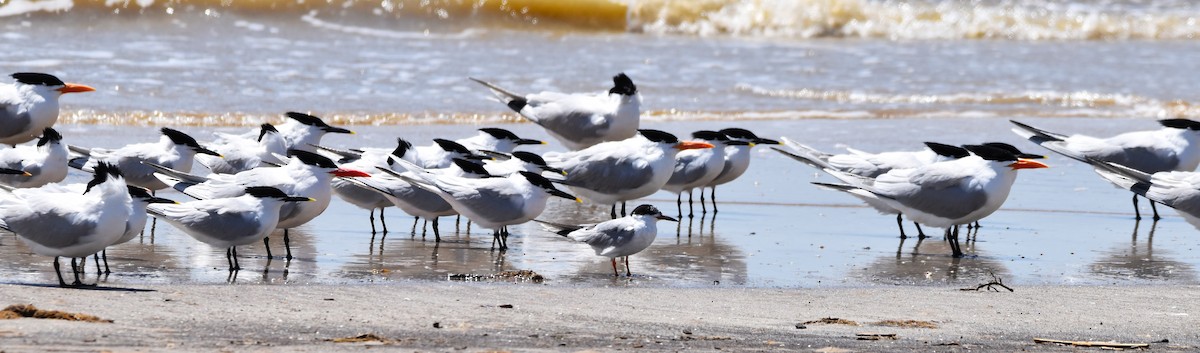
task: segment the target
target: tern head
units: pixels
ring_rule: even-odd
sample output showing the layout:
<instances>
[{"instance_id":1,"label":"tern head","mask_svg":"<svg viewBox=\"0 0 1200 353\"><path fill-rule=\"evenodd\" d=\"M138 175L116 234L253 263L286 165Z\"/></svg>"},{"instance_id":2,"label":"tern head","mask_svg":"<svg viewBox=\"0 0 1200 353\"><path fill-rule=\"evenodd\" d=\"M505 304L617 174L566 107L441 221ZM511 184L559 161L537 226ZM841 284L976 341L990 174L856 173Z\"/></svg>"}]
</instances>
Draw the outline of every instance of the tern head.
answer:
<instances>
[{"instance_id":1,"label":"tern head","mask_svg":"<svg viewBox=\"0 0 1200 353\"><path fill-rule=\"evenodd\" d=\"M485 133L497 140L505 140L510 141L518 145L536 145L545 144L545 142L538 140L521 138L508 130L499 128L481 128L480 131Z\"/></svg>"},{"instance_id":2,"label":"tern head","mask_svg":"<svg viewBox=\"0 0 1200 353\"><path fill-rule=\"evenodd\" d=\"M964 158L970 156L970 151L962 147L961 147L933 142L925 142L924 144L937 155L954 159Z\"/></svg>"},{"instance_id":3,"label":"tern head","mask_svg":"<svg viewBox=\"0 0 1200 353\"><path fill-rule=\"evenodd\" d=\"M354 134L353 131L343 128L331 126L327 124L321 119L315 116L297 112L287 112L285 115L297 122L328 133L339 133Z\"/></svg>"},{"instance_id":4,"label":"tern head","mask_svg":"<svg viewBox=\"0 0 1200 353\"><path fill-rule=\"evenodd\" d=\"M95 89L89 86L79 84L67 83L52 75L43 73L22 72L10 75L19 83L34 86L41 86L57 92L60 94L86 92L95 91Z\"/></svg>"},{"instance_id":5,"label":"tern head","mask_svg":"<svg viewBox=\"0 0 1200 353\"><path fill-rule=\"evenodd\" d=\"M273 125L268 123L263 123L265 124L260 125L260 132L258 136L257 141L261 142L264 136L269 133L278 134L279 132Z\"/></svg>"},{"instance_id":6,"label":"tern head","mask_svg":"<svg viewBox=\"0 0 1200 353\"><path fill-rule=\"evenodd\" d=\"M458 167L465 172L471 174L478 175L484 177L492 177L492 175L485 169L483 165L477 162L461 158L452 158L452 162Z\"/></svg>"},{"instance_id":7,"label":"tern head","mask_svg":"<svg viewBox=\"0 0 1200 353\"><path fill-rule=\"evenodd\" d=\"M462 158L478 160L491 159L491 157L485 156L475 155L472 151L461 144L450 140L437 138L433 140L437 145L445 151L451 153L456 153Z\"/></svg>"},{"instance_id":8,"label":"tern head","mask_svg":"<svg viewBox=\"0 0 1200 353\"><path fill-rule=\"evenodd\" d=\"M397 138L397 147L390 153L394 156L398 158L402 158L406 155L408 151L412 149L413 145L409 142L401 138ZM389 156L389 164L392 164L391 159Z\"/></svg>"},{"instance_id":9,"label":"tern head","mask_svg":"<svg viewBox=\"0 0 1200 353\"><path fill-rule=\"evenodd\" d=\"M708 130L700 130L692 133L692 138L708 141L720 141L722 142L730 140L725 134L719 132Z\"/></svg>"},{"instance_id":10,"label":"tern head","mask_svg":"<svg viewBox=\"0 0 1200 353\"><path fill-rule=\"evenodd\" d=\"M647 204L642 205L638 206L632 211L631 216L649 216L661 220L667 220L677 222L679 221L675 218L664 215L655 207L651 205Z\"/></svg>"},{"instance_id":11,"label":"tern head","mask_svg":"<svg viewBox=\"0 0 1200 353\"><path fill-rule=\"evenodd\" d=\"M206 154L221 157L219 153L200 146L194 138L180 131L165 127L161 129L162 134L170 139L174 144L188 147L196 153Z\"/></svg>"},{"instance_id":12,"label":"tern head","mask_svg":"<svg viewBox=\"0 0 1200 353\"><path fill-rule=\"evenodd\" d=\"M1016 148L1016 147L1006 143L998 142L990 142L988 143L984 143L983 145L997 148L1005 150L1015 155L1019 158L1030 159L1044 159L1047 158L1043 155L1032 154L1023 152Z\"/></svg>"},{"instance_id":13,"label":"tern head","mask_svg":"<svg viewBox=\"0 0 1200 353\"><path fill-rule=\"evenodd\" d=\"M620 73L613 77L614 87L609 90L609 94L618 94L626 96L632 96L637 94L637 87L627 75L623 73Z\"/></svg>"},{"instance_id":14,"label":"tern head","mask_svg":"<svg viewBox=\"0 0 1200 353\"><path fill-rule=\"evenodd\" d=\"M148 204L155 203L169 203L173 204L178 202L172 200L153 196L148 189L131 185L127 185L127 189L131 197L135 200L139 200Z\"/></svg>"},{"instance_id":15,"label":"tern head","mask_svg":"<svg viewBox=\"0 0 1200 353\"><path fill-rule=\"evenodd\" d=\"M340 168L329 158L313 152L293 149L288 149L288 155L295 158L305 165L321 169L328 169L330 174L339 177L370 177L370 175L364 172L352 169Z\"/></svg>"},{"instance_id":16,"label":"tern head","mask_svg":"<svg viewBox=\"0 0 1200 353\"><path fill-rule=\"evenodd\" d=\"M99 162L94 168L94 172L93 179L87 183L85 190L83 194L87 194L93 187L104 183L111 180L123 180L123 175L116 165L110 164L106 162Z\"/></svg>"},{"instance_id":17,"label":"tern head","mask_svg":"<svg viewBox=\"0 0 1200 353\"><path fill-rule=\"evenodd\" d=\"M523 151L517 151L512 153L512 156L526 163L534 165L543 170L563 175L567 175L563 169L548 166L545 160L540 156L534 153Z\"/></svg>"},{"instance_id":18,"label":"tern head","mask_svg":"<svg viewBox=\"0 0 1200 353\"><path fill-rule=\"evenodd\" d=\"M732 139L739 139L749 141L758 144L764 144L777 145L781 144L780 142L775 140L762 138L759 137L752 132L748 130L740 128L728 128L720 130L720 132L725 134Z\"/></svg>"},{"instance_id":19,"label":"tern head","mask_svg":"<svg viewBox=\"0 0 1200 353\"><path fill-rule=\"evenodd\" d=\"M577 202L582 202L582 200L575 196L558 189L552 184L550 180L536 173L524 171L518 172L523 176L534 186L542 189L551 195L573 200Z\"/></svg>"},{"instance_id":20,"label":"tern head","mask_svg":"<svg viewBox=\"0 0 1200 353\"><path fill-rule=\"evenodd\" d=\"M43 130L42 136L38 139L37 146L40 147L52 142L56 143L62 141L62 135L54 129L50 127L48 127Z\"/></svg>"},{"instance_id":21,"label":"tern head","mask_svg":"<svg viewBox=\"0 0 1200 353\"><path fill-rule=\"evenodd\" d=\"M983 145L967 145L963 147L972 153L987 161L995 163L1001 163L1013 170L1026 169L1048 168L1049 166L1040 162L1027 159L1019 158L1011 152L999 148Z\"/></svg>"},{"instance_id":22,"label":"tern head","mask_svg":"<svg viewBox=\"0 0 1200 353\"><path fill-rule=\"evenodd\" d=\"M680 142L676 136L672 134L658 130L648 129L638 129L639 133L645 138L653 142L670 145L672 147L679 150L713 148L712 144L701 142L686 141Z\"/></svg>"},{"instance_id":23,"label":"tern head","mask_svg":"<svg viewBox=\"0 0 1200 353\"><path fill-rule=\"evenodd\" d=\"M1159 120L1159 123L1165 127L1171 128L1192 130L1193 131L1200 131L1200 122L1195 121L1188 119L1184 119L1180 118L1178 119L1167 119Z\"/></svg>"},{"instance_id":24,"label":"tern head","mask_svg":"<svg viewBox=\"0 0 1200 353\"><path fill-rule=\"evenodd\" d=\"M264 186L257 186L253 187L247 187L245 190L246 194L250 195L257 198L266 199L275 199L287 202L307 202L316 201L313 198L297 196L291 196L276 188Z\"/></svg>"}]
</instances>

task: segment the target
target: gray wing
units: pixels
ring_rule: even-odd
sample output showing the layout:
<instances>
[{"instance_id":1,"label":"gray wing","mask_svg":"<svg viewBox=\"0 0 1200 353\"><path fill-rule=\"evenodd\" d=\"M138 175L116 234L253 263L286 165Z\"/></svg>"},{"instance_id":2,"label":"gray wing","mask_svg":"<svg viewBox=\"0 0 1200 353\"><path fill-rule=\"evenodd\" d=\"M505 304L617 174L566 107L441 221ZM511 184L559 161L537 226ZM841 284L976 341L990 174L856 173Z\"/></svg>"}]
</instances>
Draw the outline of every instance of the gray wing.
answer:
<instances>
[{"instance_id":1,"label":"gray wing","mask_svg":"<svg viewBox=\"0 0 1200 353\"><path fill-rule=\"evenodd\" d=\"M693 154L679 155L678 154L672 175L667 184L678 185L693 182L703 177L706 172L704 168L704 163L698 160L701 155Z\"/></svg>"},{"instance_id":2,"label":"gray wing","mask_svg":"<svg viewBox=\"0 0 1200 353\"><path fill-rule=\"evenodd\" d=\"M538 117L537 123L547 129L569 140L576 141L580 141L599 138L604 136L604 132L608 131L611 121L605 118L603 124L594 124L592 119L596 115L590 112L574 111L561 113L551 118L544 118Z\"/></svg>"},{"instance_id":3,"label":"gray wing","mask_svg":"<svg viewBox=\"0 0 1200 353\"><path fill-rule=\"evenodd\" d=\"M20 235L27 240L48 247L59 248L71 246L79 242L82 238L71 235L91 234L97 226L96 220L85 217L79 213L53 206L48 199L39 199L32 202L26 200L16 201L20 204L9 204L2 212L7 228Z\"/></svg>"},{"instance_id":4,"label":"gray wing","mask_svg":"<svg viewBox=\"0 0 1200 353\"><path fill-rule=\"evenodd\" d=\"M614 194L627 190L630 185L642 186L649 182L653 177L653 170L642 161L637 159L609 156L599 159L582 161L562 168L567 172L566 180L570 185L581 187L603 193Z\"/></svg>"},{"instance_id":5,"label":"gray wing","mask_svg":"<svg viewBox=\"0 0 1200 353\"><path fill-rule=\"evenodd\" d=\"M568 237L587 244L595 248L599 252L603 249L623 246L633 240L636 235L633 225L623 221L628 219L619 219L611 221L604 222L569 233Z\"/></svg>"},{"instance_id":6,"label":"gray wing","mask_svg":"<svg viewBox=\"0 0 1200 353\"><path fill-rule=\"evenodd\" d=\"M509 187L498 187L456 188L452 190L442 189L454 197L460 203L473 210L481 216L486 216L487 220L494 222L502 222L520 218L524 216L523 212L526 201L522 195ZM496 181L507 183L503 178ZM439 180L439 187L443 186L443 182Z\"/></svg>"},{"instance_id":7,"label":"gray wing","mask_svg":"<svg viewBox=\"0 0 1200 353\"><path fill-rule=\"evenodd\" d=\"M19 112L19 106L10 102L0 100L0 137L12 137L26 130L31 122L28 112Z\"/></svg>"},{"instance_id":8,"label":"gray wing","mask_svg":"<svg viewBox=\"0 0 1200 353\"><path fill-rule=\"evenodd\" d=\"M212 202L220 200L207 200L176 204L153 204L148 207L148 212L166 220L184 230L190 233L197 233L223 241L232 241L256 233L261 225L256 212L249 212L224 210L220 204Z\"/></svg>"}]
</instances>

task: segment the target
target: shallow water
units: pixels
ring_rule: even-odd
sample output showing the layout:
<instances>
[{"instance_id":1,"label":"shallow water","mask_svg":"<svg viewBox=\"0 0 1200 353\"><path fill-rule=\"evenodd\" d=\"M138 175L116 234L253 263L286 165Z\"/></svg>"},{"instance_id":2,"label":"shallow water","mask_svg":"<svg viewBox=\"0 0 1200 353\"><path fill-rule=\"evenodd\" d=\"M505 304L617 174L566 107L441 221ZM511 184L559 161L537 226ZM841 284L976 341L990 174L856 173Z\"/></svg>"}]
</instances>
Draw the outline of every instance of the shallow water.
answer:
<instances>
[{"instance_id":1,"label":"shallow water","mask_svg":"<svg viewBox=\"0 0 1200 353\"><path fill-rule=\"evenodd\" d=\"M1072 284L1197 283L1199 232L1164 206L1162 222L1134 222L1127 192L1109 186L1080 163L1051 155L1051 169L1023 171L1005 207L984 221L975 241L963 243L968 257L953 259L936 229L926 229L935 238L899 240L893 217L878 215L846 195L813 187L809 181L832 180L760 146L748 174L718 191L720 212L680 223L662 222L655 245L630 259L635 277L614 279L607 259L594 256L589 248L527 224L514 227L509 252L490 251L490 231L462 226L456 235L453 218L442 218L443 243L412 233L412 219L393 209L386 212L390 233L372 236L365 211L336 199L322 216L292 233L292 249L298 258L290 262L264 259L261 244L239 248L245 270L237 274L236 283L393 283L409 281L445 281L451 273L489 274L509 270L532 270L546 277L548 285L821 287L907 284L968 286L987 281L993 273L1009 284ZM652 123L648 126L682 134L688 130L740 126L761 132L787 136L835 152L839 142L868 151L917 149L925 139L953 143L1002 140L1037 153L1046 152L1008 132L1008 122L997 119L926 119L834 120L819 119L801 121ZM229 280L223 252L198 242L163 223L153 234L109 250L115 273L100 279L110 285L145 283L225 283ZM11 234L0 235L0 278L19 283L54 283L54 275L48 258L30 254ZM398 135L418 141L436 136L466 136L474 125L358 127L355 136L332 136L324 142L334 146L384 145ZM1156 126L1150 119L1030 119L1025 122L1054 131L1107 134ZM145 141L155 134L152 128L66 125L63 133L69 143L110 147L127 141L126 133ZM607 209L556 201L542 218L562 222L600 221L607 217ZM662 192L646 201L673 215L673 196ZM520 135L538 134L530 124L504 125ZM271 238L276 255L282 251L279 232ZM192 128L187 131L203 137L210 128ZM188 198L173 192L162 194L183 201ZM1143 201L1142 212L1148 214L1149 208Z\"/></svg>"}]
</instances>

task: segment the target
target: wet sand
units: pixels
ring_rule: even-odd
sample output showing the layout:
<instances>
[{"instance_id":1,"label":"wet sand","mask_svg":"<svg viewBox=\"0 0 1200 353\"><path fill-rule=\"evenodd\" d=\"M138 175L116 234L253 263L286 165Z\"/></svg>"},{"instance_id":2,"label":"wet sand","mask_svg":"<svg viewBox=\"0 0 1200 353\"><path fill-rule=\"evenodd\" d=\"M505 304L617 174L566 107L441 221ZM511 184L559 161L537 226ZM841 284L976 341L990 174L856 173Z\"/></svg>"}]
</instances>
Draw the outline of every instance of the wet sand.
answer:
<instances>
[{"instance_id":1,"label":"wet sand","mask_svg":"<svg viewBox=\"0 0 1200 353\"><path fill-rule=\"evenodd\" d=\"M952 287L885 286L858 288L793 289L712 287L708 288L631 288L552 286L532 284L408 283L391 285L334 286L330 285L144 285L98 290L67 290L24 285L0 285L0 297L11 303L32 303L40 308L86 313L110 320L114 323L86 323L39 319L0 320L0 345L9 352L43 351L51 347L57 351L211 351L218 348L239 351L358 351L365 344L393 350L494 351L664 350L881 351L1012 351L1034 349L1041 351L1073 351L1078 348L1033 343L1035 337L1068 340L1149 343L1155 351L1188 351L1200 348L1198 286L1015 286L1015 292L965 292ZM937 328L909 328L878 325L882 320L917 320L931 323ZM373 333L384 342L337 343L330 340ZM811 323L797 329L797 324L828 317L856 321L860 326ZM855 339L858 333L896 334L896 338L873 341Z\"/></svg>"}]
</instances>

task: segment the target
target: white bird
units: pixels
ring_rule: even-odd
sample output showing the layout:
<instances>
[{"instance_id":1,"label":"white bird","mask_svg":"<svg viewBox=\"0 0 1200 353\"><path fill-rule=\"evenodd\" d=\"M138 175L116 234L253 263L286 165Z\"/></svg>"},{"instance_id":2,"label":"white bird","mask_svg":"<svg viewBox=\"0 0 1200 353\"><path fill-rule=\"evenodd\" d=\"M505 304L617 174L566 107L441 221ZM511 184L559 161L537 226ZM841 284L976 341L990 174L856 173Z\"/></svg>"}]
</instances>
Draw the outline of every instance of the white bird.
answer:
<instances>
[{"instance_id":1,"label":"white bird","mask_svg":"<svg viewBox=\"0 0 1200 353\"><path fill-rule=\"evenodd\" d=\"M689 195L689 218L693 217L692 200L693 189L705 186L713 180L724 170L724 150L727 145L743 145L752 146L752 143L739 140L729 140L724 134L714 131L703 130L692 133L694 139L712 144L713 148L680 151L675 157L675 165L671 177L661 189L677 194L677 207L678 217L682 218L682 192L687 191ZM707 212L702 202L702 212Z\"/></svg>"},{"instance_id":2,"label":"white bird","mask_svg":"<svg viewBox=\"0 0 1200 353\"><path fill-rule=\"evenodd\" d=\"M459 213L481 227L494 230L493 246L498 239L502 250L507 248L507 226L528 222L541 214L544 210L549 197L554 196L580 201L577 197L555 188L549 180L536 173L522 171L506 177L499 177L475 179L455 176L434 174L424 170L406 161L401 161L403 167L416 174L416 179L400 173L396 176L417 186L424 187L438 194Z\"/></svg>"},{"instance_id":3,"label":"white bird","mask_svg":"<svg viewBox=\"0 0 1200 353\"><path fill-rule=\"evenodd\" d=\"M243 195L235 197L193 201L179 204L152 204L147 207L148 212L170 223L195 239L218 248L225 248L230 271L241 270L237 260L236 246L250 244L266 238L276 227L281 217L281 210L285 204L296 202L310 202L316 200L306 197L289 195L276 188L261 186L244 188Z\"/></svg>"},{"instance_id":4,"label":"white bird","mask_svg":"<svg viewBox=\"0 0 1200 353\"><path fill-rule=\"evenodd\" d=\"M214 173L227 174L232 174L256 168L265 163L278 165L286 163L286 158L279 158L286 155L287 147L285 139L272 124L262 124L257 138L246 138L240 135L217 133L218 139L208 145L210 149L220 154L224 158L207 155L197 155L195 159Z\"/></svg>"},{"instance_id":5,"label":"white bird","mask_svg":"<svg viewBox=\"0 0 1200 353\"><path fill-rule=\"evenodd\" d=\"M710 148L714 145L705 142L679 141L674 135L658 130L642 129L639 135L625 140L601 143L582 150L562 153L546 153L545 158L550 165L566 172L564 184L581 197L600 205L612 205L611 217L616 219L616 203L622 203L622 215L624 215L624 202L651 195L661 189L671 177L675 163L675 155L682 150Z\"/></svg>"},{"instance_id":6,"label":"white bird","mask_svg":"<svg viewBox=\"0 0 1200 353\"><path fill-rule=\"evenodd\" d=\"M286 149L293 149L311 152L315 152L314 146L320 145L323 137L329 133L355 134L354 132L345 128L330 126L321 119L312 115L296 112L288 112L284 115L290 119L275 127L286 143ZM262 132L259 128L240 135L244 138L253 139Z\"/></svg>"},{"instance_id":7,"label":"white bird","mask_svg":"<svg viewBox=\"0 0 1200 353\"><path fill-rule=\"evenodd\" d=\"M1184 119L1165 119L1158 122L1165 127L1159 130L1130 132L1107 138L1098 138L1079 134L1068 136L1043 130L1015 121L1010 121L1017 126L1012 131L1024 138L1064 156L1087 163L1091 160L1117 163L1150 174L1167 171L1194 171L1200 163L1200 122ZM1141 219L1140 212L1137 207L1137 194L1132 199L1137 219ZM1152 200L1151 204L1155 221L1160 218Z\"/></svg>"},{"instance_id":8,"label":"white bird","mask_svg":"<svg viewBox=\"0 0 1200 353\"><path fill-rule=\"evenodd\" d=\"M288 229L300 226L319 216L328 206L332 197L331 180L335 177L370 177L366 172L345 168L340 168L328 158L315 153L297 150L289 150L291 158L287 164L277 168L259 168L235 174L214 174L206 177L190 174L151 163L147 164L156 171L155 176L171 187L191 197L202 200L237 197L243 195L247 187L262 186L274 187L290 195L303 195L313 198L314 202L284 205L277 228L284 229L284 242L288 260L292 259L290 251L290 241ZM268 246L267 257L272 256ZM268 238L264 238L264 246L268 242Z\"/></svg>"},{"instance_id":9,"label":"white bird","mask_svg":"<svg viewBox=\"0 0 1200 353\"><path fill-rule=\"evenodd\" d=\"M190 172L196 153L220 156L218 153L199 145L195 139L180 131L165 127L161 129L162 135L158 143L146 143L132 144L116 149L86 148L68 145L70 151L83 156L69 160L69 165L74 168L94 173L94 166L101 162L109 163L118 166L129 184L153 190L160 190L168 186L154 177L155 170L145 163L152 163L183 172Z\"/></svg>"},{"instance_id":10,"label":"white bird","mask_svg":"<svg viewBox=\"0 0 1200 353\"><path fill-rule=\"evenodd\" d=\"M623 73L613 77L614 87L605 93L574 93L544 92L527 95L517 94L485 81L473 78L471 79L491 89L498 100L523 117L544 128L549 134L571 150L580 150L602 142L623 140L633 137L639 128L641 96L630 78Z\"/></svg>"},{"instance_id":11,"label":"white bird","mask_svg":"<svg viewBox=\"0 0 1200 353\"><path fill-rule=\"evenodd\" d=\"M46 128L51 127L56 123L59 113L59 99L62 94L94 91L94 88L84 85L63 82L59 78L48 74L23 72L10 75L16 82L9 84L0 84L0 144L14 145L34 140Z\"/></svg>"},{"instance_id":12,"label":"white bird","mask_svg":"<svg viewBox=\"0 0 1200 353\"><path fill-rule=\"evenodd\" d=\"M624 256L626 276L631 276L628 259L629 256L640 252L650 246L657 236L656 221L661 220L678 221L677 219L664 215L656 208L646 203L635 208L629 216L615 219L595 224L579 225L569 225L535 220L549 227L555 233L573 240L585 243L592 247L597 256L609 257L614 271L614 276L618 276L616 258Z\"/></svg>"},{"instance_id":13,"label":"white bird","mask_svg":"<svg viewBox=\"0 0 1200 353\"><path fill-rule=\"evenodd\" d=\"M1190 224L1200 230L1200 173L1181 171L1169 171L1150 174L1112 162L1101 162L1097 161L1095 171L1103 177L1118 186L1142 196L1154 202L1161 203L1174 209Z\"/></svg>"},{"instance_id":14,"label":"white bird","mask_svg":"<svg viewBox=\"0 0 1200 353\"><path fill-rule=\"evenodd\" d=\"M968 144L967 149L975 155L954 160L939 162L912 169L894 169L875 178L868 178L832 170L826 171L848 184L813 183L820 186L849 193L861 199L871 199L887 204L917 223L945 229L955 257L961 257L962 253L957 241L957 226L971 223L987 216L999 209L1006 199L1016 178L1016 171L1020 169L1047 168L1045 164L1035 161L1018 158L1010 152L994 147Z\"/></svg>"},{"instance_id":15,"label":"white bird","mask_svg":"<svg viewBox=\"0 0 1200 353\"><path fill-rule=\"evenodd\" d=\"M64 192L64 187L57 184L50 184L40 188L18 189L0 194L0 228L14 232L36 254L54 257L54 266L61 286L66 286L59 268L58 257L64 256L71 257L72 270L76 269L75 259L94 254L117 241L125 232L127 220L132 212L132 201L121 173L116 166L106 163L98 163L95 168L95 177L85 185L83 193ZM76 271L74 285L82 285Z\"/></svg>"},{"instance_id":16,"label":"white bird","mask_svg":"<svg viewBox=\"0 0 1200 353\"><path fill-rule=\"evenodd\" d=\"M718 212L716 204L715 190L718 185L722 185L732 181L738 178L748 169L751 157L750 153L752 145L727 145L724 150L724 156L725 164L721 173L709 183L705 186L711 188L711 201L714 214ZM752 143L754 145L779 145L779 141L757 137L754 133L742 128L725 128L727 129L718 130L732 140L738 140ZM704 199L703 190L701 190L701 202L703 205Z\"/></svg>"},{"instance_id":17,"label":"white bird","mask_svg":"<svg viewBox=\"0 0 1200 353\"><path fill-rule=\"evenodd\" d=\"M67 175L68 169L67 163L69 154L65 145L61 143L62 135L52 128L45 128L36 146L22 145L9 149L0 150L0 168L7 168L21 170L29 173L33 177L26 177L6 175L0 175L0 184L6 185L18 188L32 188L63 181Z\"/></svg>"}]
</instances>

